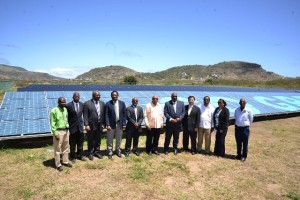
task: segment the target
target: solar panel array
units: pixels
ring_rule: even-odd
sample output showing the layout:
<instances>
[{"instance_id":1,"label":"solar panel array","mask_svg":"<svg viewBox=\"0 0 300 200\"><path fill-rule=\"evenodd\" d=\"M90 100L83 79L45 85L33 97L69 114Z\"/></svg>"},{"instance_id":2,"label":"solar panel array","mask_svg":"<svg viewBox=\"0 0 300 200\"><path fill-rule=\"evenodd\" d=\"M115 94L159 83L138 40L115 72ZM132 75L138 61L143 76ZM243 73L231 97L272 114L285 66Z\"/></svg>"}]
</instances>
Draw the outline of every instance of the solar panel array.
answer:
<instances>
[{"instance_id":1,"label":"solar panel array","mask_svg":"<svg viewBox=\"0 0 300 200\"><path fill-rule=\"evenodd\" d=\"M163 105L167 101L169 101L172 92L177 92L178 100L184 101L186 105L188 102L188 96L192 95L196 97L195 105L201 105L204 96L210 96L212 105L216 108L218 99L222 98L227 102L227 106L230 111L230 116L233 117L234 111L239 105L239 99L243 97L247 99L247 106L251 108L255 115L268 115L277 113L300 112L300 94L298 91L284 90L260 90L256 91L253 89L241 91L242 89L240 88L233 91L228 91L224 89L218 91L214 88L205 91L200 89L198 91L192 90L182 90L182 86L177 90L144 90L119 90L119 99L124 101L127 106L131 105L131 99L134 97L138 97L140 106L144 107L147 103L151 102L151 97L156 93L159 97L159 103ZM72 101L73 91L58 91L22 92L6 92L0 108L0 137L32 135L50 133L49 113L53 107L57 106L57 99L61 96L66 98L67 102ZM88 91L78 91L80 94L82 103L92 98L92 90ZM101 100L105 102L109 101L110 99L111 90L103 91L101 90Z\"/></svg>"}]
</instances>

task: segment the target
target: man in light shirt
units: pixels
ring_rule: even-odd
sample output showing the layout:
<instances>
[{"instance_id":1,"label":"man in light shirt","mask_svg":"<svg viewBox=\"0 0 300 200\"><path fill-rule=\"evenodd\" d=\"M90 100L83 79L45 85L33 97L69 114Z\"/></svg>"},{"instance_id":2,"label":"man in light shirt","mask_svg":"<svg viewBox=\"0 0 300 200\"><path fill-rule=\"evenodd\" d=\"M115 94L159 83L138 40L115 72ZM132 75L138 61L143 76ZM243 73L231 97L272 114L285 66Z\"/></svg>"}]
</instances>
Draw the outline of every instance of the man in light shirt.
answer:
<instances>
[{"instance_id":1,"label":"man in light shirt","mask_svg":"<svg viewBox=\"0 0 300 200\"><path fill-rule=\"evenodd\" d=\"M235 111L235 135L237 147L237 154L236 159L240 159L243 163L247 158L248 150L248 143L250 132L250 128L249 128L253 121L254 116L250 108L246 107L246 100L243 98L241 98L239 104L241 105Z\"/></svg>"},{"instance_id":2,"label":"man in light shirt","mask_svg":"<svg viewBox=\"0 0 300 200\"><path fill-rule=\"evenodd\" d=\"M160 135L161 130L164 126L164 115L162 106L158 103L158 97L157 95L153 95L152 100L150 103L146 104L144 112L144 117L146 128L147 135L146 136L146 151L148 155L152 154L152 153L157 155L159 154L157 150L158 146L158 143Z\"/></svg>"},{"instance_id":3,"label":"man in light shirt","mask_svg":"<svg viewBox=\"0 0 300 200\"><path fill-rule=\"evenodd\" d=\"M200 122L198 130L198 136L197 151L200 152L202 151L203 138L205 138L205 152L206 154L210 154L211 153L210 149L211 143L211 134L214 130L213 115L215 109L210 103L210 98L209 96L205 96L203 99L203 104L200 105Z\"/></svg>"}]
</instances>

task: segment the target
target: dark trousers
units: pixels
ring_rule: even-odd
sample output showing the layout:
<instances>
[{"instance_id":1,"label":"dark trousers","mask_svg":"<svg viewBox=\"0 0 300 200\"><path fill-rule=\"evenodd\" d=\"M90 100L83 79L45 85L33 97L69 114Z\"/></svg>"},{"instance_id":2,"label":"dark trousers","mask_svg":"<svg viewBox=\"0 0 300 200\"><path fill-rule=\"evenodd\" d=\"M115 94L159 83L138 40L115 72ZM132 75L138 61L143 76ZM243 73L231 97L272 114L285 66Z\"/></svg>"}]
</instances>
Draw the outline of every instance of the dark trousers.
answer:
<instances>
[{"instance_id":1,"label":"dark trousers","mask_svg":"<svg viewBox=\"0 0 300 200\"><path fill-rule=\"evenodd\" d=\"M247 158L248 148L248 143L250 131L249 126L243 127L239 127L235 126L235 136L237 147L237 155L241 157Z\"/></svg>"},{"instance_id":2,"label":"dark trousers","mask_svg":"<svg viewBox=\"0 0 300 200\"><path fill-rule=\"evenodd\" d=\"M139 134L138 129L134 129L136 130L128 130L126 133L126 137L125 150L126 152L130 152L132 140L133 140L133 152L136 152L138 147Z\"/></svg>"},{"instance_id":3,"label":"dark trousers","mask_svg":"<svg viewBox=\"0 0 300 200\"><path fill-rule=\"evenodd\" d=\"M70 133L69 137L70 153L70 159L75 159L76 157L76 152L75 154L76 148L77 145L77 157L82 157L83 155L83 149L84 137L84 133L78 131L74 133Z\"/></svg>"},{"instance_id":4,"label":"dark trousers","mask_svg":"<svg viewBox=\"0 0 300 200\"><path fill-rule=\"evenodd\" d=\"M166 135L164 145L164 150L167 151L168 151L171 138L173 135L173 148L176 149L177 149L178 145L179 135L181 127L177 125L170 125L170 124L166 126Z\"/></svg>"},{"instance_id":5,"label":"dark trousers","mask_svg":"<svg viewBox=\"0 0 300 200\"><path fill-rule=\"evenodd\" d=\"M159 138L160 138L160 133L161 129L159 128L151 128L151 130L145 130L147 131L146 142L146 151L149 152L153 151L157 151Z\"/></svg>"},{"instance_id":6,"label":"dark trousers","mask_svg":"<svg viewBox=\"0 0 300 200\"><path fill-rule=\"evenodd\" d=\"M100 149L101 140L102 130L98 129L96 130L92 130L87 132L88 148L88 155L93 155L95 153L99 153Z\"/></svg>"},{"instance_id":7,"label":"dark trousers","mask_svg":"<svg viewBox=\"0 0 300 200\"><path fill-rule=\"evenodd\" d=\"M217 128L216 131L216 138L214 152L215 155L223 157L225 156L225 139L227 132L228 128L222 130L224 131L221 133L220 132L220 128Z\"/></svg>"},{"instance_id":8,"label":"dark trousers","mask_svg":"<svg viewBox=\"0 0 300 200\"><path fill-rule=\"evenodd\" d=\"M187 151L188 150L189 142L189 137L191 140L191 152L196 152L196 142L197 132L195 131L190 131L186 129L184 129L183 134L183 149Z\"/></svg>"}]
</instances>

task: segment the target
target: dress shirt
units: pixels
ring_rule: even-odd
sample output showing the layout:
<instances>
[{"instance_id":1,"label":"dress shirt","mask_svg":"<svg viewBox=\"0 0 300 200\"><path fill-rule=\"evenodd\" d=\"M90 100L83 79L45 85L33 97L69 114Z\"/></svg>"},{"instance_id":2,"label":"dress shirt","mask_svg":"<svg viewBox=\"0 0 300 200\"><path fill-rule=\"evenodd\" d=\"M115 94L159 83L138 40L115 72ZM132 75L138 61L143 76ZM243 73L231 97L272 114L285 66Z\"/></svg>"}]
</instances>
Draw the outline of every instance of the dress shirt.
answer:
<instances>
[{"instance_id":1,"label":"dress shirt","mask_svg":"<svg viewBox=\"0 0 300 200\"><path fill-rule=\"evenodd\" d=\"M146 104L144 115L145 119L145 124L146 126L150 126L150 128L160 128L162 127L164 118L163 109L159 103L158 103L155 105L151 103Z\"/></svg>"},{"instance_id":2,"label":"dress shirt","mask_svg":"<svg viewBox=\"0 0 300 200\"><path fill-rule=\"evenodd\" d=\"M100 121L100 106L99 101L97 101L93 100L94 103L97 111L98 117L98 121Z\"/></svg>"},{"instance_id":3,"label":"dress shirt","mask_svg":"<svg viewBox=\"0 0 300 200\"><path fill-rule=\"evenodd\" d=\"M114 102L114 108L116 116L116 122L120 121L119 120L119 104L118 100Z\"/></svg>"},{"instance_id":4,"label":"dress shirt","mask_svg":"<svg viewBox=\"0 0 300 200\"><path fill-rule=\"evenodd\" d=\"M176 102L173 102L173 105L175 113L176 113Z\"/></svg>"},{"instance_id":5,"label":"dress shirt","mask_svg":"<svg viewBox=\"0 0 300 200\"><path fill-rule=\"evenodd\" d=\"M188 117L189 116L193 107L193 105L189 105L188 113Z\"/></svg>"},{"instance_id":6,"label":"dress shirt","mask_svg":"<svg viewBox=\"0 0 300 200\"><path fill-rule=\"evenodd\" d=\"M135 106L131 106L134 108L135 116L135 120L137 123L137 107Z\"/></svg>"},{"instance_id":7,"label":"dress shirt","mask_svg":"<svg viewBox=\"0 0 300 200\"><path fill-rule=\"evenodd\" d=\"M57 129L64 129L69 128L68 119L68 113L66 108L64 108L56 107L52 109L50 113L50 120L51 130L53 134L53 135L58 136Z\"/></svg>"},{"instance_id":8,"label":"dress shirt","mask_svg":"<svg viewBox=\"0 0 300 200\"><path fill-rule=\"evenodd\" d=\"M79 109L79 103L77 103L73 101L73 103L76 113L78 113Z\"/></svg>"},{"instance_id":9,"label":"dress shirt","mask_svg":"<svg viewBox=\"0 0 300 200\"><path fill-rule=\"evenodd\" d=\"M243 127L248 126L250 126L253 121L253 114L250 108L245 107L241 112L241 110L239 106L235 111L235 125Z\"/></svg>"},{"instance_id":10,"label":"dress shirt","mask_svg":"<svg viewBox=\"0 0 300 200\"><path fill-rule=\"evenodd\" d=\"M213 115L215 108L210 104L207 106L206 106L203 104L202 104L198 107L200 107L201 116L200 117L200 122L199 127L206 129L209 129L214 127L213 116Z\"/></svg>"}]
</instances>

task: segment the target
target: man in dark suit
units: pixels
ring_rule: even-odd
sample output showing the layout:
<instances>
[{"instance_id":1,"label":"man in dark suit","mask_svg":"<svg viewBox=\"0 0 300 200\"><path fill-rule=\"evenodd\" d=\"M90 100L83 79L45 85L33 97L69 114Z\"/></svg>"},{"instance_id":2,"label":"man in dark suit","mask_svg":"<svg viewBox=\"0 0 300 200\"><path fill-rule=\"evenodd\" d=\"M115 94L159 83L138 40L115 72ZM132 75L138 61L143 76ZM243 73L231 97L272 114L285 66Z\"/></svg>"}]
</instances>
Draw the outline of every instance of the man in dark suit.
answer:
<instances>
[{"instance_id":1,"label":"man in dark suit","mask_svg":"<svg viewBox=\"0 0 300 200\"><path fill-rule=\"evenodd\" d=\"M172 93L171 98L171 100L165 103L164 110L164 114L166 118L166 134L164 146L164 150L166 155L168 154L169 150L169 146L172 135L173 135L173 142L174 154L177 155L178 151L178 146L179 134L181 129L182 123L185 113L184 103L181 101L177 101L177 95L176 93Z\"/></svg>"},{"instance_id":2,"label":"man in dark suit","mask_svg":"<svg viewBox=\"0 0 300 200\"><path fill-rule=\"evenodd\" d=\"M73 101L69 102L66 106L68 113L69 132L70 132L69 138L70 150L70 159L73 164L76 160L76 156L79 160L85 161L85 159L83 156L83 145L84 139L83 126L83 104L80 100L80 95L78 92L74 92L73 97ZM77 146L77 157L75 153L76 148L76 144Z\"/></svg>"},{"instance_id":3,"label":"man in dark suit","mask_svg":"<svg viewBox=\"0 0 300 200\"><path fill-rule=\"evenodd\" d=\"M84 121L85 128L87 132L88 146L88 156L90 160L93 160L93 156L97 157L102 160L102 156L100 153L101 135L102 137L103 130L105 123L105 104L100 99L100 92L96 90L92 92L92 99L85 102L83 111Z\"/></svg>"},{"instance_id":4,"label":"man in dark suit","mask_svg":"<svg viewBox=\"0 0 300 200\"><path fill-rule=\"evenodd\" d=\"M132 100L132 105L128 107L127 106L126 113L127 117L126 132L126 137L125 152L125 156L128 157L130 152L132 140L133 138L133 147L132 151L138 156L140 155L140 152L138 150L139 130L141 129L141 124L143 120L144 116L143 115L143 109L139 106L138 105L138 98L136 97L135 96Z\"/></svg>"},{"instance_id":5,"label":"man in dark suit","mask_svg":"<svg viewBox=\"0 0 300 200\"><path fill-rule=\"evenodd\" d=\"M189 151L188 147L189 143L189 136L191 139L191 152L193 156L197 151L196 146L196 141L197 131L200 120L200 109L199 107L194 105L195 99L195 97L193 96L189 96L188 99L189 104L185 106L185 116L183 120L183 148L185 151Z\"/></svg>"},{"instance_id":6,"label":"man in dark suit","mask_svg":"<svg viewBox=\"0 0 300 200\"><path fill-rule=\"evenodd\" d=\"M105 114L107 130L107 147L108 155L109 159L111 159L113 154L113 138L116 137L116 144L115 151L117 156L121 158L122 156L120 147L122 138L123 131L123 127L124 129L126 125L126 106L124 102L120 100L118 100L118 96L119 96L117 91L113 91L112 90L111 95L112 100L108 101L106 104L105 110Z\"/></svg>"}]
</instances>

